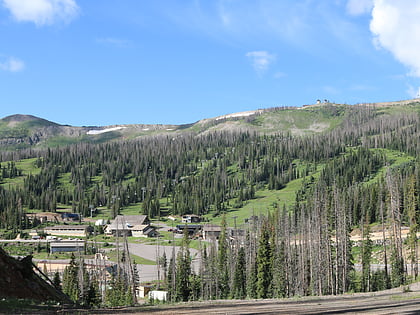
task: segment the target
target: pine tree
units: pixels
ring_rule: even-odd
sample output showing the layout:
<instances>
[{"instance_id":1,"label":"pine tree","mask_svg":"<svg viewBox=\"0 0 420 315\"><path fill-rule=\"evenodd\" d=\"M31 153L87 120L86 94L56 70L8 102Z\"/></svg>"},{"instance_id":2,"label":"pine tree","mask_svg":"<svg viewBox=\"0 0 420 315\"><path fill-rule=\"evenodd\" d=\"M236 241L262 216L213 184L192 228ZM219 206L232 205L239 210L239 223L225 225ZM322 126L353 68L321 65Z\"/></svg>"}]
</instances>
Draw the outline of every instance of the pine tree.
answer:
<instances>
[{"instance_id":1,"label":"pine tree","mask_svg":"<svg viewBox=\"0 0 420 315\"><path fill-rule=\"evenodd\" d=\"M250 298L256 298L258 297L257 292L257 268L256 263L255 261L250 263L250 266L247 277L246 276L247 282L246 281L247 286L246 288L247 290L247 296Z\"/></svg>"},{"instance_id":2,"label":"pine tree","mask_svg":"<svg viewBox=\"0 0 420 315\"><path fill-rule=\"evenodd\" d=\"M221 232L219 237L218 250L218 267L220 280L219 282L219 286L220 298L225 299L229 296L229 278L227 258L228 253L227 251L228 247L226 234L226 230L227 226L225 214L223 214L221 226Z\"/></svg>"},{"instance_id":3,"label":"pine tree","mask_svg":"<svg viewBox=\"0 0 420 315\"><path fill-rule=\"evenodd\" d=\"M99 283L96 277L94 277L90 279L89 286L86 297L86 304L92 307L96 307L100 306L101 302L101 295L99 289Z\"/></svg>"},{"instance_id":4,"label":"pine tree","mask_svg":"<svg viewBox=\"0 0 420 315\"><path fill-rule=\"evenodd\" d=\"M78 277L78 270L79 268L76 262L76 260L74 254L72 254L69 266L66 267L63 274L62 288L63 292L69 296L72 301L76 302L79 300L80 294L79 284Z\"/></svg>"},{"instance_id":5,"label":"pine tree","mask_svg":"<svg viewBox=\"0 0 420 315\"><path fill-rule=\"evenodd\" d=\"M269 226L266 222L263 226L260 234L257 255L257 262L256 260L257 268L257 298L266 298L271 297L272 287L271 283L272 279L272 268L271 264L272 260L272 256L271 247L269 243L270 235Z\"/></svg>"},{"instance_id":6,"label":"pine tree","mask_svg":"<svg viewBox=\"0 0 420 315\"><path fill-rule=\"evenodd\" d=\"M408 258L411 264L411 270L413 278L417 280L418 274L418 241L417 236L418 228L416 207L415 184L415 180L414 176L411 176L408 181L408 185L406 195L407 195L406 199L406 209L410 225L410 229L407 237L407 241L409 249L409 253Z\"/></svg>"},{"instance_id":7,"label":"pine tree","mask_svg":"<svg viewBox=\"0 0 420 315\"><path fill-rule=\"evenodd\" d=\"M108 288L106 289L105 296L105 304L112 307L119 306L132 305L126 303L130 303L131 290L125 285L124 277L121 272L120 274L112 278Z\"/></svg>"},{"instance_id":8,"label":"pine tree","mask_svg":"<svg viewBox=\"0 0 420 315\"><path fill-rule=\"evenodd\" d=\"M191 271L191 265L189 249L188 229L184 229L184 234L183 243L179 251L177 256L176 267L176 274L175 281L176 285L175 292L175 301L188 301L190 297L191 291L191 285L190 281Z\"/></svg>"},{"instance_id":9,"label":"pine tree","mask_svg":"<svg viewBox=\"0 0 420 315\"><path fill-rule=\"evenodd\" d=\"M364 225L362 235L363 239L362 241L361 252L362 274L362 279L361 288L363 292L368 292L371 288L371 274L370 270L372 251L372 241L370 238L370 230L369 225Z\"/></svg>"},{"instance_id":10,"label":"pine tree","mask_svg":"<svg viewBox=\"0 0 420 315\"><path fill-rule=\"evenodd\" d=\"M280 241L274 248L273 257L272 269L273 277L273 297L277 298L281 298L286 297L286 280L285 257L285 248L284 241Z\"/></svg>"},{"instance_id":11,"label":"pine tree","mask_svg":"<svg viewBox=\"0 0 420 315\"><path fill-rule=\"evenodd\" d=\"M236 260L234 276L233 281L232 293L232 297L236 299L244 299L246 296L246 267L245 254L245 250L242 246L238 251L238 256Z\"/></svg>"},{"instance_id":12,"label":"pine tree","mask_svg":"<svg viewBox=\"0 0 420 315\"><path fill-rule=\"evenodd\" d=\"M54 273L53 282L53 283L55 287L60 289L61 287L61 281L59 272L58 271Z\"/></svg>"},{"instance_id":13,"label":"pine tree","mask_svg":"<svg viewBox=\"0 0 420 315\"><path fill-rule=\"evenodd\" d=\"M175 284L176 274L175 263L174 254L170 259L166 277L167 284L168 290L168 300L172 302L176 301L175 300L175 290L176 286Z\"/></svg>"}]
</instances>

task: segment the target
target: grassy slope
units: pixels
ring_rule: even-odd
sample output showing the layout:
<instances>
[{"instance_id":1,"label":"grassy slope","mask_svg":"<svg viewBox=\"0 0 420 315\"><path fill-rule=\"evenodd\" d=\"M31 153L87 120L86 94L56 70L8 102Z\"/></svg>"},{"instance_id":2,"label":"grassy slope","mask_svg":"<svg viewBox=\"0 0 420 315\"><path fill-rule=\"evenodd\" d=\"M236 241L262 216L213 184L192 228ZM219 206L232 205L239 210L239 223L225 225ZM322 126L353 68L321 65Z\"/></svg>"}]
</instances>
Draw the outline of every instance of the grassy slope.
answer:
<instances>
[{"instance_id":1,"label":"grassy slope","mask_svg":"<svg viewBox=\"0 0 420 315\"><path fill-rule=\"evenodd\" d=\"M22 176L10 179L11 178L7 178L3 179L3 183L0 186L2 186L6 188L10 186L23 185L24 178L29 175L32 174L32 175L36 175L40 173L41 169L35 166L36 158L32 158L30 159L26 159L19 161L15 162L16 167L20 170L22 170ZM6 166L7 162L2 162L2 166Z\"/></svg>"},{"instance_id":2,"label":"grassy slope","mask_svg":"<svg viewBox=\"0 0 420 315\"><path fill-rule=\"evenodd\" d=\"M256 118L252 123L254 125L259 126L262 132L268 132L289 131L293 134L302 135L315 133L333 129L343 120L344 107L340 106L336 106L333 111L331 107L319 107L313 108L293 109L281 110L270 112L266 112Z\"/></svg>"}]
</instances>

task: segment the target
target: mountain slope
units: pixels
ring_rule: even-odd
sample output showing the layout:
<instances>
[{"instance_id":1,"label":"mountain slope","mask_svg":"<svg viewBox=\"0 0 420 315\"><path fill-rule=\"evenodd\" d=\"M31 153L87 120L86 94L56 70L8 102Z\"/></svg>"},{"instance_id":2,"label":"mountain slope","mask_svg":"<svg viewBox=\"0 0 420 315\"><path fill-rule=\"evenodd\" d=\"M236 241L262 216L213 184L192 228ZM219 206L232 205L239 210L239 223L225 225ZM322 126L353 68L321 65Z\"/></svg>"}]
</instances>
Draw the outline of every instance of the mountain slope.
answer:
<instances>
[{"instance_id":1,"label":"mountain slope","mask_svg":"<svg viewBox=\"0 0 420 315\"><path fill-rule=\"evenodd\" d=\"M203 119L194 123L181 125L159 124L140 124L80 127L58 124L44 119L29 115L13 115L0 119L0 150L6 150L26 148L34 146L51 147L83 142L98 143L121 139L133 139L139 137L156 135L189 133L202 134L218 131L244 131L268 134L275 134L281 132L288 132L293 135L305 135L318 133L334 129L345 119L345 115L354 106L340 104L325 103L300 107L280 107L229 114L213 118ZM419 112L419 99L404 101L383 103L361 104L367 107L380 108L382 113L401 111Z\"/></svg>"}]
</instances>

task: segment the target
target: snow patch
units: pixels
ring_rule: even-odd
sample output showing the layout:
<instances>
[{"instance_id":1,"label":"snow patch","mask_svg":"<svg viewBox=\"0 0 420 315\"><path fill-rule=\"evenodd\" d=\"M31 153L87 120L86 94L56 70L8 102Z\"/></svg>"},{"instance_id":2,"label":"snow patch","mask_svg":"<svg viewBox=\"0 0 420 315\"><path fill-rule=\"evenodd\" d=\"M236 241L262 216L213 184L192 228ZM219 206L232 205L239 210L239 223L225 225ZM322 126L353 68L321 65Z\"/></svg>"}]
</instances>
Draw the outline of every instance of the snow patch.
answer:
<instances>
[{"instance_id":1,"label":"snow patch","mask_svg":"<svg viewBox=\"0 0 420 315\"><path fill-rule=\"evenodd\" d=\"M91 130L87 131L87 134L90 135L95 135L102 134L108 132L119 130L126 128L121 126L119 127L113 127L104 129L96 130Z\"/></svg>"},{"instance_id":2,"label":"snow patch","mask_svg":"<svg viewBox=\"0 0 420 315\"><path fill-rule=\"evenodd\" d=\"M216 120L226 119L230 118L243 117L247 117L261 112L261 110L253 110L255 111L250 111L235 113L222 116L217 117Z\"/></svg>"}]
</instances>

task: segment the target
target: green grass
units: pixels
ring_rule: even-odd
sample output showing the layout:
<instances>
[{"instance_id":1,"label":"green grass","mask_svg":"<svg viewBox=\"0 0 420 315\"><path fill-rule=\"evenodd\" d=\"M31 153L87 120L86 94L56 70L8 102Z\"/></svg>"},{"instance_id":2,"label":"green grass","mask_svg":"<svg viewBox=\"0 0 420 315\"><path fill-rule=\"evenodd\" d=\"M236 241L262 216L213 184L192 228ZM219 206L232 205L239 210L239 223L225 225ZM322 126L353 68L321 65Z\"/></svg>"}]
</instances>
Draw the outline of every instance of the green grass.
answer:
<instances>
[{"instance_id":1,"label":"green grass","mask_svg":"<svg viewBox=\"0 0 420 315\"><path fill-rule=\"evenodd\" d=\"M244 224L245 220L253 215L266 214L284 206L289 210L295 203L297 191L301 188L304 180L308 181L310 176L313 176L316 180L319 176L324 164L318 164L317 169L305 178L299 178L291 181L283 188L279 190L271 190L265 189L256 191L256 198L246 201L243 207L237 209L229 207L226 212L226 217L227 225L231 227L235 227L235 220L238 227L243 224ZM208 221L214 224L220 224L222 219L222 215L214 217L212 212L209 214L204 216ZM306 168L306 164L294 160L300 170Z\"/></svg>"},{"instance_id":2,"label":"green grass","mask_svg":"<svg viewBox=\"0 0 420 315\"><path fill-rule=\"evenodd\" d=\"M155 237L153 238L142 238L130 237L129 236L128 241L132 243L140 243L146 245L157 245L159 241L159 245L164 246L181 246L183 241L183 237L174 237L175 235L171 232L163 231L159 231L160 236L159 239ZM200 240L190 239L189 240L189 247L195 249L199 250L200 248Z\"/></svg>"},{"instance_id":3,"label":"green grass","mask_svg":"<svg viewBox=\"0 0 420 315\"><path fill-rule=\"evenodd\" d=\"M138 204L134 204L124 207L121 211L121 213L125 215L138 215L143 214L142 211L142 204L140 203L136 203Z\"/></svg>"},{"instance_id":4,"label":"green grass","mask_svg":"<svg viewBox=\"0 0 420 315\"><path fill-rule=\"evenodd\" d=\"M379 264L384 262L380 260L376 257L383 252L383 246L377 245L372 245L372 251L371 260L371 264ZM353 263L361 264L361 246L354 246L356 245L352 246L352 251Z\"/></svg>"},{"instance_id":5,"label":"green grass","mask_svg":"<svg viewBox=\"0 0 420 315\"><path fill-rule=\"evenodd\" d=\"M144 258L130 253L131 261L134 262L135 260L136 264L151 265L156 265L156 262ZM111 251L107 253L107 255L111 261L117 261L117 251L115 250L111 250ZM121 251L120 254L121 256Z\"/></svg>"},{"instance_id":6,"label":"green grass","mask_svg":"<svg viewBox=\"0 0 420 315\"><path fill-rule=\"evenodd\" d=\"M419 102L415 102L410 104L404 105L394 106L396 105L379 108L378 109L378 113L381 114L387 114L392 115L404 113L420 113L420 104Z\"/></svg>"},{"instance_id":7,"label":"green grass","mask_svg":"<svg viewBox=\"0 0 420 315\"><path fill-rule=\"evenodd\" d=\"M236 217L236 223L238 226L244 223L245 219L246 219L253 215L266 214L275 210L279 207L282 208L284 204L288 208L294 204L297 190L300 189L303 179L302 178L291 181L286 186L286 187L280 190L262 190L256 191L256 198L247 201L245 205L241 208L236 209L232 208L228 208L226 216L227 225L233 227L235 223L234 217ZM213 217L212 213L205 216L211 223L220 224L222 219L222 216Z\"/></svg>"},{"instance_id":8,"label":"green grass","mask_svg":"<svg viewBox=\"0 0 420 315\"><path fill-rule=\"evenodd\" d=\"M3 179L3 183L0 185L6 188L9 186L18 186L23 185L24 181L24 180L28 175L33 174L31 175L36 175L40 173L41 169L35 166L36 158L29 158L31 159L26 159L18 161L15 162L15 164L16 168L22 171L22 176L17 177L13 178L7 178ZM7 165L7 162L2 162L2 165L5 166Z\"/></svg>"},{"instance_id":9,"label":"green grass","mask_svg":"<svg viewBox=\"0 0 420 315\"><path fill-rule=\"evenodd\" d=\"M342 106L324 106L319 107L300 109L290 109L267 112L255 118L252 124L259 127L266 132L273 132L281 130L286 131L291 131L292 133L309 134L330 130L338 126L343 121L344 107Z\"/></svg>"},{"instance_id":10,"label":"green grass","mask_svg":"<svg viewBox=\"0 0 420 315\"><path fill-rule=\"evenodd\" d=\"M394 295L390 297L392 300L403 301L407 301L416 299L420 299L420 295L418 294L414 295ZM410 291L406 292L401 292L404 293L409 293ZM404 286L405 287L408 285ZM408 286L409 288L409 285Z\"/></svg>"},{"instance_id":11,"label":"green grass","mask_svg":"<svg viewBox=\"0 0 420 315\"><path fill-rule=\"evenodd\" d=\"M38 243L31 243L9 242L7 243L1 243L1 246L9 255L14 256L26 256L30 254L36 255L37 254ZM45 252L46 254L47 249L45 243L39 243L39 245L40 253Z\"/></svg>"},{"instance_id":12,"label":"green grass","mask_svg":"<svg viewBox=\"0 0 420 315\"><path fill-rule=\"evenodd\" d=\"M72 137L60 136L56 136L54 137L49 138L45 141L39 142L39 146L44 148L53 147L65 146L79 143L87 141L83 139L85 138L83 137Z\"/></svg>"},{"instance_id":13,"label":"green grass","mask_svg":"<svg viewBox=\"0 0 420 315\"><path fill-rule=\"evenodd\" d=\"M0 310L5 313L12 314L33 314L52 313L61 312L62 306L56 302L41 302L34 300L26 299L6 298L2 298L0 301Z\"/></svg>"},{"instance_id":14,"label":"green grass","mask_svg":"<svg viewBox=\"0 0 420 315\"><path fill-rule=\"evenodd\" d=\"M409 155L402 152L396 150L384 149L380 148L382 149L371 149L372 151L381 152L385 155L389 164L388 166L386 165L380 168L372 178L365 182L366 185L368 185L378 181L378 179L383 178L386 174L388 168L392 168L400 166L406 163L409 163L415 160L415 158Z\"/></svg>"},{"instance_id":15,"label":"green grass","mask_svg":"<svg viewBox=\"0 0 420 315\"><path fill-rule=\"evenodd\" d=\"M75 185L70 181L71 177L71 173L61 173L59 176L57 181L58 183L62 188L71 189L75 187Z\"/></svg>"}]
</instances>

